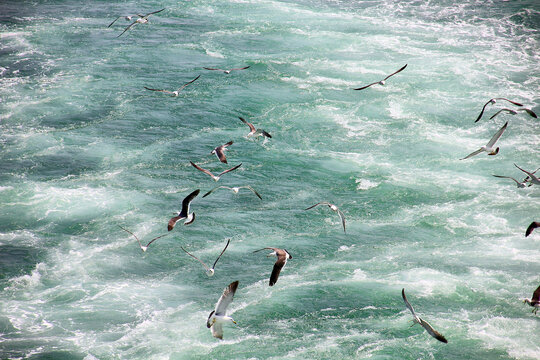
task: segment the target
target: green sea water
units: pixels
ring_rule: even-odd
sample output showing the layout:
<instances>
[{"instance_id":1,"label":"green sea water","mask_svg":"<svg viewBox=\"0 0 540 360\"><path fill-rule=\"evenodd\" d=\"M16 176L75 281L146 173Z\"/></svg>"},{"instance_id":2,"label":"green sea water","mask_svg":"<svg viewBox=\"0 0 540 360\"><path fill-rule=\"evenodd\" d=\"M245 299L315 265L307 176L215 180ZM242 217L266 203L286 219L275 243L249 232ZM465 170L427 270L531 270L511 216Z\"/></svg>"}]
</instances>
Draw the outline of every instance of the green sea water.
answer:
<instances>
[{"instance_id":1,"label":"green sea water","mask_svg":"<svg viewBox=\"0 0 540 360\"><path fill-rule=\"evenodd\" d=\"M540 320L524 302L540 284L540 233L524 237L526 226L540 220L539 187L517 188L512 180L496 178L492 174L524 178L514 164L533 171L540 166L540 122L524 113L492 115L499 109L514 106L503 101L487 107L482 121L473 123L485 103L492 97L506 97L540 113L540 4L536 1L346 1L342 0L42 1L0 1L0 359L540 359ZM240 284L228 312L239 324L224 324L224 341L213 338L205 322L226 285L237 279ZM118 226L126 227L145 242L166 233L167 222L181 207L182 199L197 188L202 192L190 205L197 218L189 227L181 223L143 253L134 238ZM267 286L275 259L253 251L264 247L286 248L293 257L283 269L275 287ZM410 327L412 318L401 298L402 287L418 314L448 339L448 345L437 341L418 326ZM507 120L510 124L498 143L499 155L458 160L485 144ZM229 238L231 242L210 279L197 261L183 253L181 246L211 265ZM118 16L150 12L166 9L117 37L131 23L121 18L111 27L106 27ZM242 166L216 182L190 165L190 160L216 173L242 162ZM345 214L348 233L344 233L338 216L327 207L303 210L322 200L336 204ZM273 135L267 141L252 139L239 115ZM215 186L252 186L262 197L220 189L205 198L201 197ZM382 85L359 91L351 90L381 79L406 64L407 68ZM210 153L215 147L230 141L227 166ZM175 98L143 87L174 90L200 75ZM243 68L227 74L202 68Z\"/></svg>"}]
</instances>

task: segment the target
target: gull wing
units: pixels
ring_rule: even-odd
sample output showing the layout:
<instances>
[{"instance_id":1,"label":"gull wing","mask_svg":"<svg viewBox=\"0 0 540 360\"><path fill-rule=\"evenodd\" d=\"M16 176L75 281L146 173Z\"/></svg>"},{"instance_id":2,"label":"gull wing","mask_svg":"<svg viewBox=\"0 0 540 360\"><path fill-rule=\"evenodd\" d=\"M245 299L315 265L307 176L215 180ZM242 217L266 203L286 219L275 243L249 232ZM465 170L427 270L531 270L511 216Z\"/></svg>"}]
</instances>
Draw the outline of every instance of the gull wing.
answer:
<instances>
[{"instance_id":1,"label":"gull wing","mask_svg":"<svg viewBox=\"0 0 540 360\"><path fill-rule=\"evenodd\" d=\"M219 339L223 339L223 331L222 324L217 322L215 322L210 328L213 336Z\"/></svg>"},{"instance_id":2,"label":"gull wing","mask_svg":"<svg viewBox=\"0 0 540 360\"><path fill-rule=\"evenodd\" d=\"M119 225L118 225L121 229L127 232L137 239L138 242L141 248L142 248L142 245L140 241L136 235L130 231L126 229Z\"/></svg>"},{"instance_id":3,"label":"gull wing","mask_svg":"<svg viewBox=\"0 0 540 360\"><path fill-rule=\"evenodd\" d=\"M117 38L121 36L133 26L138 23L136 22L138 21L134 21L134 22L127 26L121 34L117 36Z\"/></svg>"},{"instance_id":4,"label":"gull wing","mask_svg":"<svg viewBox=\"0 0 540 360\"><path fill-rule=\"evenodd\" d=\"M215 68L203 67L203 69L210 70L224 71L223 69Z\"/></svg>"},{"instance_id":5,"label":"gull wing","mask_svg":"<svg viewBox=\"0 0 540 360\"><path fill-rule=\"evenodd\" d=\"M536 303L540 301L540 285L534 292L532 298L531 297L531 302L536 302Z\"/></svg>"},{"instance_id":6,"label":"gull wing","mask_svg":"<svg viewBox=\"0 0 540 360\"><path fill-rule=\"evenodd\" d=\"M382 80L385 81L392 76L400 72L406 68L408 64L405 64L403 67L393 73L389 75L385 78Z\"/></svg>"},{"instance_id":7,"label":"gull wing","mask_svg":"<svg viewBox=\"0 0 540 360\"><path fill-rule=\"evenodd\" d=\"M424 319L419 318L420 322L420 324L431 336L440 341L444 343L446 343L448 342L446 338L432 327L430 324L423 320Z\"/></svg>"},{"instance_id":8,"label":"gull wing","mask_svg":"<svg viewBox=\"0 0 540 360\"><path fill-rule=\"evenodd\" d=\"M215 191L220 188L227 188L223 186L218 186L216 187L215 187L202 196L203 198L209 195Z\"/></svg>"},{"instance_id":9,"label":"gull wing","mask_svg":"<svg viewBox=\"0 0 540 360\"><path fill-rule=\"evenodd\" d=\"M523 109L519 109L517 110L522 110L527 112L531 117L536 118L537 118L537 116L532 110L525 108L521 108Z\"/></svg>"},{"instance_id":10,"label":"gull wing","mask_svg":"<svg viewBox=\"0 0 540 360\"><path fill-rule=\"evenodd\" d=\"M498 100L504 100L513 104L517 106L524 106L520 103L516 102L510 100L506 98L502 98L503 97L499 98L495 98Z\"/></svg>"},{"instance_id":11,"label":"gull wing","mask_svg":"<svg viewBox=\"0 0 540 360\"><path fill-rule=\"evenodd\" d=\"M153 14L155 14L163 11L164 10L166 9L164 8L153 12L151 12L147 14L146 14L143 16L141 17L145 17L145 18Z\"/></svg>"},{"instance_id":12,"label":"gull wing","mask_svg":"<svg viewBox=\"0 0 540 360\"><path fill-rule=\"evenodd\" d=\"M303 210L308 210L313 208L319 205L325 205L330 206L330 203L324 201L322 202L316 203L316 204L309 207Z\"/></svg>"},{"instance_id":13,"label":"gull wing","mask_svg":"<svg viewBox=\"0 0 540 360\"><path fill-rule=\"evenodd\" d=\"M245 187L247 188L255 194L258 198L262 200L262 199L261 195L250 186L249 185Z\"/></svg>"},{"instance_id":14,"label":"gull wing","mask_svg":"<svg viewBox=\"0 0 540 360\"><path fill-rule=\"evenodd\" d=\"M491 103L492 99L489 100L489 101L485 103L482 109L482 110L479 115L475 121L475 123L479 121L483 115L485 110L486 106Z\"/></svg>"},{"instance_id":15,"label":"gull wing","mask_svg":"<svg viewBox=\"0 0 540 360\"><path fill-rule=\"evenodd\" d=\"M157 89L151 88L144 86L145 89L152 91L161 92L171 94L173 94L173 92L166 90L161 89Z\"/></svg>"},{"instance_id":16,"label":"gull wing","mask_svg":"<svg viewBox=\"0 0 540 360\"><path fill-rule=\"evenodd\" d=\"M209 270L208 266L201 260L187 251L181 246L181 249L185 252L190 256L197 260L203 265L206 270Z\"/></svg>"},{"instance_id":17,"label":"gull wing","mask_svg":"<svg viewBox=\"0 0 540 360\"><path fill-rule=\"evenodd\" d=\"M540 227L540 222L537 222L533 221L528 227L526 230L525 236L528 237L533 231L535 229L539 227ZM537 289L535 293L536 294L539 290ZM540 287L538 288L540 289ZM533 296L534 298L534 295Z\"/></svg>"},{"instance_id":18,"label":"gull wing","mask_svg":"<svg viewBox=\"0 0 540 360\"><path fill-rule=\"evenodd\" d=\"M342 211L338 209L338 211L337 211L342 223L344 231L344 233L346 233L345 224L345 217Z\"/></svg>"},{"instance_id":19,"label":"gull wing","mask_svg":"<svg viewBox=\"0 0 540 360\"><path fill-rule=\"evenodd\" d=\"M415 321L415 322L420 323L420 319L416 314L412 306L408 301L406 297L404 287L402 290L402 297L404 301L407 308L409 309L412 314Z\"/></svg>"},{"instance_id":20,"label":"gull wing","mask_svg":"<svg viewBox=\"0 0 540 360\"><path fill-rule=\"evenodd\" d=\"M189 213L189 207L192 200L199 194L200 190L201 189L197 189L184 198L183 202L182 203L182 209L179 215L182 216L187 217Z\"/></svg>"},{"instance_id":21,"label":"gull wing","mask_svg":"<svg viewBox=\"0 0 540 360\"><path fill-rule=\"evenodd\" d=\"M534 174L534 173L529 172L521 168L517 165L514 163L515 166L519 169L527 174L531 179L531 181L535 181L538 182L540 181Z\"/></svg>"},{"instance_id":22,"label":"gull wing","mask_svg":"<svg viewBox=\"0 0 540 360\"><path fill-rule=\"evenodd\" d=\"M226 173L233 171L240 167L243 164L241 163L237 165L220 173L219 176L221 176Z\"/></svg>"},{"instance_id":23,"label":"gull wing","mask_svg":"<svg viewBox=\"0 0 540 360\"><path fill-rule=\"evenodd\" d=\"M118 16L117 18L108 25L108 27L111 27L118 19L122 17L123 16Z\"/></svg>"},{"instance_id":24,"label":"gull wing","mask_svg":"<svg viewBox=\"0 0 540 360\"><path fill-rule=\"evenodd\" d=\"M237 68L233 68L228 71L231 71L244 70L250 68L250 66L245 66L247 67Z\"/></svg>"},{"instance_id":25,"label":"gull wing","mask_svg":"<svg viewBox=\"0 0 540 360\"><path fill-rule=\"evenodd\" d=\"M493 115L489 118L492 119L498 115L500 113L504 111L509 112L513 112L513 110L505 108L502 109L498 111Z\"/></svg>"},{"instance_id":26,"label":"gull wing","mask_svg":"<svg viewBox=\"0 0 540 360\"><path fill-rule=\"evenodd\" d=\"M279 249L275 249L277 256L277 260L274 265L273 268L270 278L269 282L269 286L273 286L277 281L280 273L282 269L285 265L287 261L286 254L285 250Z\"/></svg>"},{"instance_id":27,"label":"gull wing","mask_svg":"<svg viewBox=\"0 0 540 360\"><path fill-rule=\"evenodd\" d=\"M508 124L508 122L506 122L489 141L486 146L488 147L492 147L498 140L502 135L506 129Z\"/></svg>"},{"instance_id":28,"label":"gull wing","mask_svg":"<svg viewBox=\"0 0 540 360\"><path fill-rule=\"evenodd\" d=\"M201 75L198 76L192 80L186 83L179 88L178 91L180 91L184 88L190 84L194 82L201 77L199 76Z\"/></svg>"},{"instance_id":29,"label":"gull wing","mask_svg":"<svg viewBox=\"0 0 540 360\"><path fill-rule=\"evenodd\" d=\"M465 157L460 159L460 160L464 160L479 154L485 150L482 148L481 148L476 151L470 154Z\"/></svg>"},{"instance_id":30,"label":"gull wing","mask_svg":"<svg viewBox=\"0 0 540 360\"><path fill-rule=\"evenodd\" d=\"M177 221L181 219L185 218L185 216L175 216L171 218L168 223L168 231L171 231L174 227Z\"/></svg>"},{"instance_id":31,"label":"gull wing","mask_svg":"<svg viewBox=\"0 0 540 360\"><path fill-rule=\"evenodd\" d=\"M151 246L149 245L151 244L156 240L165 236L169 234L164 234L162 235L154 238L145 246L147 247Z\"/></svg>"},{"instance_id":32,"label":"gull wing","mask_svg":"<svg viewBox=\"0 0 540 360\"><path fill-rule=\"evenodd\" d=\"M239 282L240 281L235 281L230 284L224 289L223 293L217 303L215 309L215 315L221 315L221 316L225 315L226 311L227 308L232 301L235 293L237 289Z\"/></svg>"},{"instance_id":33,"label":"gull wing","mask_svg":"<svg viewBox=\"0 0 540 360\"><path fill-rule=\"evenodd\" d=\"M208 175L212 177L214 176L210 171L202 168L194 163L190 161L191 165L200 171L201 171Z\"/></svg>"},{"instance_id":34,"label":"gull wing","mask_svg":"<svg viewBox=\"0 0 540 360\"><path fill-rule=\"evenodd\" d=\"M247 122L244 118L240 117L238 118L244 123L249 126L250 130L254 132L256 131L256 129L251 123Z\"/></svg>"},{"instance_id":35,"label":"gull wing","mask_svg":"<svg viewBox=\"0 0 540 360\"><path fill-rule=\"evenodd\" d=\"M264 130L260 129L256 131L260 132L264 137L271 138L273 137L267 132Z\"/></svg>"},{"instance_id":36,"label":"gull wing","mask_svg":"<svg viewBox=\"0 0 540 360\"><path fill-rule=\"evenodd\" d=\"M499 178L506 178L514 180L517 184L522 184L519 181L514 178L509 176L493 175L492 176Z\"/></svg>"},{"instance_id":37,"label":"gull wing","mask_svg":"<svg viewBox=\"0 0 540 360\"><path fill-rule=\"evenodd\" d=\"M353 89L354 90L362 90L367 88L371 86L380 83L378 82L374 82L370 84L362 87Z\"/></svg>"},{"instance_id":38,"label":"gull wing","mask_svg":"<svg viewBox=\"0 0 540 360\"><path fill-rule=\"evenodd\" d=\"M224 248L218 257L215 261L212 267L212 269L214 269L216 264L225 251L229 245L230 241L230 239L228 239L227 242L226 246Z\"/></svg>"}]
</instances>

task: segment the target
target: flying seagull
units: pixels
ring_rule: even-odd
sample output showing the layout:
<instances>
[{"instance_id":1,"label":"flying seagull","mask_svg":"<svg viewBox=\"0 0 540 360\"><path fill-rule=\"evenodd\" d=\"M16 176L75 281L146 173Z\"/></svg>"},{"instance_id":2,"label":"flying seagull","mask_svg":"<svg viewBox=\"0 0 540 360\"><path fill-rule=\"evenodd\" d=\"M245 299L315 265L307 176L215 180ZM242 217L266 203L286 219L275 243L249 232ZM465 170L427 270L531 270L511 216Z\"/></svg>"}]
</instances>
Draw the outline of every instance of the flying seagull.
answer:
<instances>
[{"instance_id":1,"label":"flying seagull","mask_svg":"<svg viewBox=\"0 0 540 360\"><path fill-rule=\"evenodd\" d=\"M475 121L475 123L479 121L483 115L485 110L486 106L490 104L494 104L498 101L496 100L504 100L513 104L517 106L523 106L522 104L515 102L505 98L500 97L498 98L494 98L490 99L487 103L485 103L479 115Z\"/></svg>"},{"instance_id":2,"label":"flying seagull","mask_svg":"<svg viewBox=\"0 0 540 360\"><path fill-rule=\"evenodd\" d=\"M459 160L469 159L467 158L469 158L479 154L482 152L486 151L489 155L496 155L499 151L499 147L493 148L493 147L497 141L502 135L506 129L508 124L508 122L506 122L491 139L487 144L487 145L481 147L481 148L474 152Z\"/></svg>"},{"instance_id":3,"label":"flying seagull","mask_svg":"<svg viewBox=\"0 0 540 360\"><path fill-rule=\"evenodd\" d=\"M240 117L238 118L250 128L250 134L249 132L247 136L253 136L257 137L262 136L265 138L272 138L272 137L269 133L262 129L256 129L251 123L247 122L244 118Z\"/></svg>"},{"instance_id":4,"label":"flying seagull","mask_svg":"<svg viewBox=\"0 0 540 360\"><path fill-rule=\"evenodd\" d=\"M223 293L218 301L214 310L210 314L207 320L207 327L210 328L212 335L217 338L223 339L223 331L222 324L230 321L237 325L231 316L226 316L226 312L228 305L232 302L233 298L238 286L239 281L235 281L230 284L224 289Z\"/></svg>"},{"instance_id":5,"label":"flying seagull","mask_svg":"<svg viewBox=\"0 0 540 360\"><path fill-rule=\"evenodd\" d=\"M411 312L413 316L413 325L416 324L420 324L431 336L440 341L446 343L448 342L444 336L431 327L431 325L416 315L416 314L413 308L408 301L406 297L404 287L402 290L402 296L406 306Z\"/></svg>"},{"instance_id":6,"label":"flying seagull","mask_svg":"<svg viewBox=\"0 0 540 360\"><path fill-rule=\"evenodd\" d=\"M303 210L308 210L313 208L319 205L326 205L332 210L338 214L341 220L344 231L344 233L346 233L345 222L345 217L341 210L339 210L337 206L327 202L320 202L316 204L309 207Z\"/></svg>"},{"instance_id":7,"label":"flying seagull","mask_svg":"<svg viewBox=\"0 0 540 360\"><path fill-rule=\"evenodd\" d=\"M142 251L146 253L147 249L150 245L152 243L156 240L167 235L169 234L165 234L154 238L149 242L148 242L146 246L143 246L140 241L138 237L135 234L119 225L118 225L120 228L132 235L136 238Z\"/></svg>"},{"instance_id":8,"label":"flying seagull","mask_svg":"<svg viewBox=\"0 0 540 360\"><path fill-rule=\"evenodd\" d=\"M540 307L540 285L534 292L532 297L529 301L529 299L525 299L524 302L535 308L531 311L536 314L536 313Z\"/></svg>"},{"instance_id":9,"label":"flying seagull","mask_svg":"<svg viewBox=\"0 0 540 360\"><path fill-rule=\"evenodd\" d=\"M509 113L513 115L515 115L520 111L524 111L528 113L531 117L536 118L537 118L537 116L532 110L525 108L519 108L515 110L506 108L503 108L490 117L490 119L492 119L498 115L500 113L504 111Z\"/></svg>"},{"instance_id":10,"label":"flying seagull","mask_svg":"<svg viewBox=\"0 0 540 360\"><path fill-rule=\"evenodd\" d=\"M116 37L120 37L121 36L133 26L137 24L143 24L148 23L148 18L150 15L158 13L166 9L164 7L163 9L149 13L145 15L136 15L140 17L128 26L125 29L121 34Z\"/></svg>"},{"instance_id":11,"label":"flying seagull","mask_svg":"<svg viewBox=\"0 0 540 360\"><path fill-rule=\"evenodd\" d=\"M218 175L217 176L213 174L208 170L202 168L194 163L190 161L191 165L200 171L201 171L210 176L216 181L218 181L221 177L223 175L227 173L235 170L241 166L243 164L241 163L233 167L222 172Z\"/></svg>"},{"instance_id":12,"label":"flying seagull","mask_svg":"<svg viewBox=\"0 0 540 360\"><path fill-rule=\"evenodd\" d=\"M112 22L107 26L110 27L116 22L116 21L122 17L127 21L131 21L133 18L137 16L141 17L144 15L134 14L136 15L119 16Z\"/></svg>"},{"instance_id":13,"label":"flying seagull","mask_svg":"<svg viewBox=\"0 0 540 360\"><path fill-rule=\"evenodd\" d=\"M227 147L233 144L233 141L229 141L229 142L223 145L221 145L212 150L211 154L216 154L217 158L223 163L227 164L226 156L225 155L225 151L228 150Z\"/></svg>"},{"instance_id":14,"label":"flying seagull","mask_svg":"<svg viewBox=\"0 0 540 360\"><path fill-rule=\"evenodd\" d=\"M203 198L209 195L215 191L220 188L223 188L228 189L232 191L236 194L238 194L239 190L244 188L248 189L255 194L258 198L262 200L262 198L258 192L254 190L251 186L247 185L245 186L236 187L218 186L212 189L205 194L204 193Z\"/></svg>"},{"instance_id":15,"label":"flying seagull","mask_svg":"<svg viewBox=\"0 0 540 360\"><path fill-rule=\"evenodd\" d=\"M540 227L540 222L537 222L533 221L528 227L526 230L525 235L527 238L533 231L533 230L539 227Z\"/></svg>"},{"instance_id":16,"label":"flying seagull","mask_svg":"<svg viewBox=\"0 0 540 360\"><path fill-rule=\"evenodd\" d=\"M195 213L190 213L190 204L193 199L199 194L200 190L198 189L191 193L186 197L184 199L182 203L182 208L178 215L171 218L168 223L168 231L171 231L174 227L177 221L182 219L186 219L183 225L188 225L195 221Z\"/></svg>"},{"instance_id":17,"label":"flying seagull","mask_svg":"<svg viewBox=\"0 0 540 360\"><path fill-rule=\"evenodd\" d=\"M206 270L206 275L210 277L214 275L214 271L215 267L216 264L227 248L230 242L230 239L228 239L226 245L218 257L215 261L212 267L210 268L202 261L198 258L193 255L187 251L182 247L180 248L190 256L197 260L203 265Z\"/></svg>"},{"instance_id":18,"label":"flying seagull","mask_svg":"<svg viewBox=\"0 0 540 360\"><path fill-rule=\"evenodd\" d=\"M406 68L407 66L407 64L404 65L404 66L395 72L389 75L382 80L370 84L359 88L355 88L354 90L362 90L377 84L384 85L385 85L386 80L392 76L400 72Z\"/></svg>"},{"instance_id":19,"label":"flying seagull","mask_svg":"<svg viewBox=\"0 0 540 360\"><path fill-rule=\"evenodd\" d=\"M199 79L200 75L199 76L181 86L181 87L174 91L170 91L161 89L157 89L151 88L144 86L144 88L151 91L162 92L167 94L171 94L172 97L176 97L179 96L179 92L185 88L188 85Z\"/></svg>"},{"instance_id":20,"label":"flying seagull","mask_svg":"<svg viewBox=\"0 0 540 360\"><path fill-rule=\"evenodd\" d=\"M514 163L515 166L519 169L527 174L530 178L530 180L531 184L540 185L540 179L537 177L536 177L534 172L529 172L521 168L517 165Z\"/></svg>"},{"instance_id":21,"label":"flying seagull","mask_svg":"<svg viewBox=\"0 0 540 360\"><path fill-rule=\"evenodd\" d=\"M207 70L217 71L221 71L227 74L232 73L230 72L235 71L244 70L250 68L250 66L246 66L246 67L239 68L225 69L216 68L202 67Z\"/></svg>"},{"instance_id":22,"label":"flying seagull","mask_svg":"<svg viewBox=\"0 0 540 360\"><path fill-rule=\"evenodd\" d=\"M277 256L277 260L274 265L270 278L269 282L269 286L273 286L277 282L280 272L287 262L288 259L293 259L286 249L282 249L269 247L265 247L265 248L254 251L253 253L258 252L264 250L272 250L273 252L266 256L268 257L273 256Z\"/></svg>"},{"instance_id":23,"label":"flying seagull","mask_svg":"<svg viewBox=\"0 0 540 360\"><path fill-rule=\"evenodd\" d=\"M506 178L511 179L516 182L518 188L524 188L526 187L527 179L526 179L522 182L520 182L514 178L509 176L493 175L492 176L499 178Z\"/></svg>"}]
</instances>

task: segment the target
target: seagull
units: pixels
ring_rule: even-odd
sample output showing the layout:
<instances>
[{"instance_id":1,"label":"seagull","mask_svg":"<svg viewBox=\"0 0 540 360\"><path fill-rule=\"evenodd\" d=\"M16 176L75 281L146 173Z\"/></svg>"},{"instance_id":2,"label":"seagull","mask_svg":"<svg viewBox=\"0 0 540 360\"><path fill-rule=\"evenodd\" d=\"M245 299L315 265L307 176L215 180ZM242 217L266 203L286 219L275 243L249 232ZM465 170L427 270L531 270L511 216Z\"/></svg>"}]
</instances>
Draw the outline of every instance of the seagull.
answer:
<instances>
[{"instance_id":1,"label":"seagull","mask_svg":"<svg viewBox=\"0 0 540 360\"><path fill-rule=\"evenodd\" d=\"M540 285L534 292L532 298L533 299L525 299L524 302L535 308L532 311L535 315L536 313L540 307Z\"/></svg>"},{"instance_id":2,"label":"seagull","mask_svg":"<svg viewBox=\"0 0 540 360\"><path fill-rule=\"evenodd\" d=\"M167 94L171 94L172 97L176 97L179 96L179 92L185 88L188 85L199 79L200 75L199 76L181 86L181 87L174 91L170 91L161 89L157 89L151 88L144 86L144 88L151 91L162 92Z\"/></svg>"},{"instance_id":3,"label":"seagull","mask_svg":"<svg viewBox=\"0 0 540 360\"><path fill-rule=\"evenodd\" d=\"M225 69L216 68L202 67L207 70L220 71L225 72L223 73L228 74L232 72L232 71L236 71L243 70L250 68L250 66L246 66L246 67L239 68Z\"/></svg>"},{"instance_id":4,"label":"seagull","mask_svg":"<svg viewBox=\"0 0 540 360\"><path fill-rule=\"evenodd\" d=\"M141 17L144 15L134 14L136 15L119 16L112 22L107 26L110 27L116 22L116 21L122 17L127 21L131 21L133 18L137 16Z\"/></svg>"},{"instance_id":5,"label":"seagull","mask_svg":"<svg viewBox=\"0 0 540 360\"><path fill-rule=\"evenodd\" d=\"M485 103L479 115L475 121L475 123L479 121L483 115L484 112L487 105L492 104L494 104L498 101L496 100L504 100L513 104L517 106L523 106L522 104L515 102L505 98L500 97L498 98L494 98L490 99L487 103Z\"/></svg>"},{"instance_id":6,"label":"seagull","mask_svg":"<svg viewBox=\"0 0 540 360\"><path fill-rule=\"evenodd\" d=\"M362 90L377 84L381 85L385 85L386 80L392 76L400 72L406 68L407 66L407 64L405 64L402 68L384 78L383 80L376 82L370 84L359 88L355 88L354 90Z\"/></svg>"},{"instance_id":7,"label":"seagull","mask_svg":"<svg viewBox=\"0 0 540 360\"><path fill-rule=\"evenodd\" d=\"M195 221L195 213L189 213L190 209L190 204L193 199L199 194L200 190L198 189L191 193L186 197L184 199L182 203L182 209L178 215L171 218L168 223L168 231L171 231L174 227L177 221L182 219L186 219L183 225L188 225Z\"/></svg>"},{"instance_id":8,"label":"seagull","mask_svg":"<svg viewBox=\"0 0 540 360\"><path fill-rule=\"evenodd\" d=\"M212 277L214 275L214 271L215 267L216 264L227 248L230 242L230 239L228 239L226 245L218 257L215 261L212 267L210 268L202 261L198 258L193 255L187 251L182 247L181 248L182 250L192 257L197 260L204 266L206 270L206 274L208 277Z\"/></svg>"},{"instance_id":9,"label":"seagull","mask_svg":"<svg viewBox=\"0 0 540 360\"><path fill-rule=\"evenodd\" d=\"M247 122L244 118L240 117L239 118L240 120L247 125L248 125L251 131L249 132L247 136L255 136L257 137L262 136L265 138L272 138L272 137L269 133L262 129L256 129L251 123Z\"/></svg>"},{"instance_id":10,"label":"seagull","mask_svg":"<svg viewBox=\"0 0 540 360\"><path fill-rule=\"evenodd\" d=\"M403 287L402 292L402 296L406 306L411 312L413 316L413 325L416 324L420 324L431 336L440 341L446 343L448 342L444 336L431 327L431 325L416 315L416 314L413 308L408 301L405 295L405 291Z\"/></svg>"},{"instance_id":11,"label":"seagull","mask_svg":"<svg viewBox=\"0 0 540 360\"><path fill-rule=\"evenodd\" d=\"M515 166L519 169L527 174L530 178L530 180L531 184L540 185L540 179L537 177L536 177L534 172L529 172L521 168L517 165L514 163Z\"/></svg>"},{"instance_id":12,"label":"seagull","mask_svg":"<svg viewBox=\"0 0 540 360\"><path fill-rule=\"evenodd\" d=\"M260 199L262 200L262 198L258 192L254 190L251 186L247 185L245 186L236 187L218 186L209 191L205 194L204 193L203 198L209 195L213 192L220 188L223 188L228 189L232 191L236 194L238 194L239 190L243 188L249 189L252 192Z\"/></svg>"},{"instance_id":13,"label":"seagull","mask_svg":"<svg viewBox=\"0 0 540 360\"><path fill-rule=\"evenodd\" d=\"M536 118L537 118L537 116L532 110L525 108L520 108L515 110L506 108L503 108L490 117L490 119L492 119L502 112L505 111L513 115L515 115L520 111L524 111L528 113L531 117Z\"/></svg>"},{"instance_id":14,"label":"seagull","mask_svg":"<svg viewBox=\"0 0 540 360\"><path fill-rule=\"evenodd\" d=\"M166 9L164 7L163 9L149 13L145 15L136 15L140 17L139 18L128 26L125 29L121 34L116 37L120 37L122 35L133 26L137 24L141 24L148 23L148 18L150 15L158 13Z\"/></svg>"},{"instance_id":15,"label":"seagull","mask_svg":"<svg viewBox=\"0 0 540 360\"><path fill-rule=\"evenodd\" d=\"M484 151L485 151L490 155L496 155L499 151L499 147L495 148L493 148L493 147L497 141L502 135L506 129L508 124L508 122L506 122L491 139L487 144L487 145L481 147L481 148L474 152L459 160L469 159L467 158L469 158L479 154Z\"/></svg>"},{"instance_id":16,"label":"seagull","mask_svg":"<svg viewBox=\"0 0 540 360\"><path fill-rule=\"evenodd\" d=\"M518 188L526 188L527 178L522 182L520 182L514 178L509 176L493 175L492 176L499 178L506 178L511 179L516 182Z\"/></svg>"},{"instance_id":17,"label":"seagull","mask_svg":"<svg viewBox=\"0 0 540 360\"><path fill-rule=\"evenodd\" d=\"M533 231L535 229L539 227L540 227L540 222L537 222L533 221L528 227L526 230L525 236L528 237Z\"/></svg>"},{"instance_id":18,"label":"seagull","mask_svg":"<svg viewBox=\"0 0 540 360\"><path fill-rule=\"evenodd\" d=\"M313 208L319 205L326 205L332 210L336 212L339 216L343 225L344 233L346 233L345 224L345 217L341 210L339 210L337 206L327 202L320 202L316 204L309 207L303 210L308 210Z\"/></svg>"},{"instance_id":19,"label":"seagull","mask_svg":"<svg viewBox=\"0 0 540 360\"><path fill-rule=\"evenodd\" d=\"M217 176L213 174L208 170L202 168L194 163L190 161L191 165L197 169L209 175L216 181L218 181L221 177L221 176L238 168L243 164L241 163L233 167L222 172L218 175Z\"/></svg>"},{"instance_id":20,"label":"seagull","mask_svg":"<svg viewBox=\"0 0 540 360\"><path fill-rule=\"evenodd\" d=\"M154 238L145 246L142 245L139 239L135 234L128 230L118 225L120 228L132 235L136 238L142 251L146 253L147 249L150 245L152 243L156 240L169 234L165 234Z\"/></svg>"},{"instance_id":21,"label":"seagull","mask_svg":"<svg viewBox=\"0 0 540 360\"><path fill-rule=\"evenodd\" d=\"M270 247L266 247L255 251L252 253L258 252L264 250L272 250L273 252L266 256L268 257L273 256L277 256L277 260L274 265L269 282L269 286L273 286L277 281L281 270L286 264L288 259L293 259L289 252L285 249L274 248Z\"/></svg>"},{"instance_id":22,"label":"seagull","mask_svg":"<svg viewBox=\"0 0 540 360\"><path fill-rule=\"evenodd\" d=\"M226 156L225 155L225 151L228 150L227 147L233 144L233 141L229 141L229 142L223 145L221 145L212 150L211 154L216 154L216 155L221 162L227 164Z\"/></svg>"},{"instance_id":23,"label":"seagull","mask_svg":"<svg viewBox=\"0 0 540 360\"><path fill-rule=\"evenodd\" d=\"M222 324L230 321L237 324L230 316L226 316L226 310L228 306L232 301L235 293L238 287L239 281L235 281L230 284L224 289L223 293L217 303L215 308L210 314L207 320L207 327L210 328L212 335L217 338L223 339L223 333Z\"/></svg>"}]
</instances>

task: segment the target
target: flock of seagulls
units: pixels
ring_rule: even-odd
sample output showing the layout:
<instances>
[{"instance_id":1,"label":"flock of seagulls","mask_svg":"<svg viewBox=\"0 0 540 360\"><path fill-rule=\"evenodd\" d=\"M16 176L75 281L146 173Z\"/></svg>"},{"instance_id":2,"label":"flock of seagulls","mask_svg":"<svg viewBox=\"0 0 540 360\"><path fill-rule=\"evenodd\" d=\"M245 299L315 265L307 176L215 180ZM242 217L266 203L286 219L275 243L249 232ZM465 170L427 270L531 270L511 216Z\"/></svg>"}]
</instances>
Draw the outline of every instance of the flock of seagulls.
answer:
<instances>
[{"instance_id":1,"label":"flock of seagulls","mask_svg":"<svg viewBox=\"0 0 540 360\"><path fill-rule=\"evenodd\" d=\"M215 338L223 339L223 324L231 322L237 324L232 317L227 316L227 308L232 302L239 285L239 281L234 281L224 289L214 309L207 318L207 326ZM275 285L283 268L292 256L286 249L271 247L266 247L252 252L256 253L265 250L271 250L267 257L276 256L277 260L274 264L269 281L269 286ZM195 221L195 213L190 211L190 205L200 192L198 188L183 199L181 211L170 219L167 226L169 233L179 220L184 220L184 225L189 225ZM491 99L483 105L482 109L475 122L479 121L483 116L487 106L496 104L498 100L505 101L518 107L517 109L502 108L490 117L490 120L503 113L515 115L519 112L524 112L534 118L538 117L532 110L524 107L521 103L501 97ZM420 324L429 334L440 342L447 343L447 339L437 331L428 323L417 315L407 298L405 294L405 289L402 289L402 297L406 307L413 315L413 324ZM491 156L499 153L499 147L494 146L508 127L508 120L493 136L488 143L460 160L465 160L484 152ZM126 27L119 37L136 25L148 23L148 16L162 12L165 8L142 15L138 14L125 16L119 16L109 24L109 28L119 19L123 17L128 21L136 20ZM535 174L540 168L531 173L515 164L514 165L528 176L521 182L511 176L493 175L494 177L511 179L516 182L518 188L535 185L540 185L540 180ZM227 249L230 243L229 238L225 246L211 267L182 247L181 248L185 253L202 264L205 269L207 276L212 277L215 272L215 266ZM250 131L245 137L263 138L265 142L272 137L267 131L257 128L242 117L238 118L249 127ZM324 200L303 210L309 210L321 205L327 206L339 216L345 234L346 232L345 214L335 205ZM216 182L224 175L241 167L242 163L225 170L216 175L191 161L189 163L196 169L208 175ZM249 185L235 187L219 186L213 188L202 196L204 198L219 189L228 189L238 194L241 189L248 189L262 201L262 196ZM211 151L221 163L228 164L225 153L234 142L230 141L222 145L217 146ZM200 75L173 91L144 87L146 90L165 93L175 97L187 86L199 79ZM403 71L408 66L406 64L381 80L352 90L363 90L375 85L384 85L389 78ZM524 302L532 306L535 314L540 306L540 285L534 292L531 300L525 298ZM123 227L118 227L135 237L142 251L146 252L151 243L169 234L164 234L154 238L144 246L136 235ZM250 65L245 67L226 69L204 67L205 70L222 72L228 74L234 71L241 71L250 68ZM534 230L540 226L540 222L533 221L526 230L525 236L528 237Z\"/></svg>"}]
</instances>

